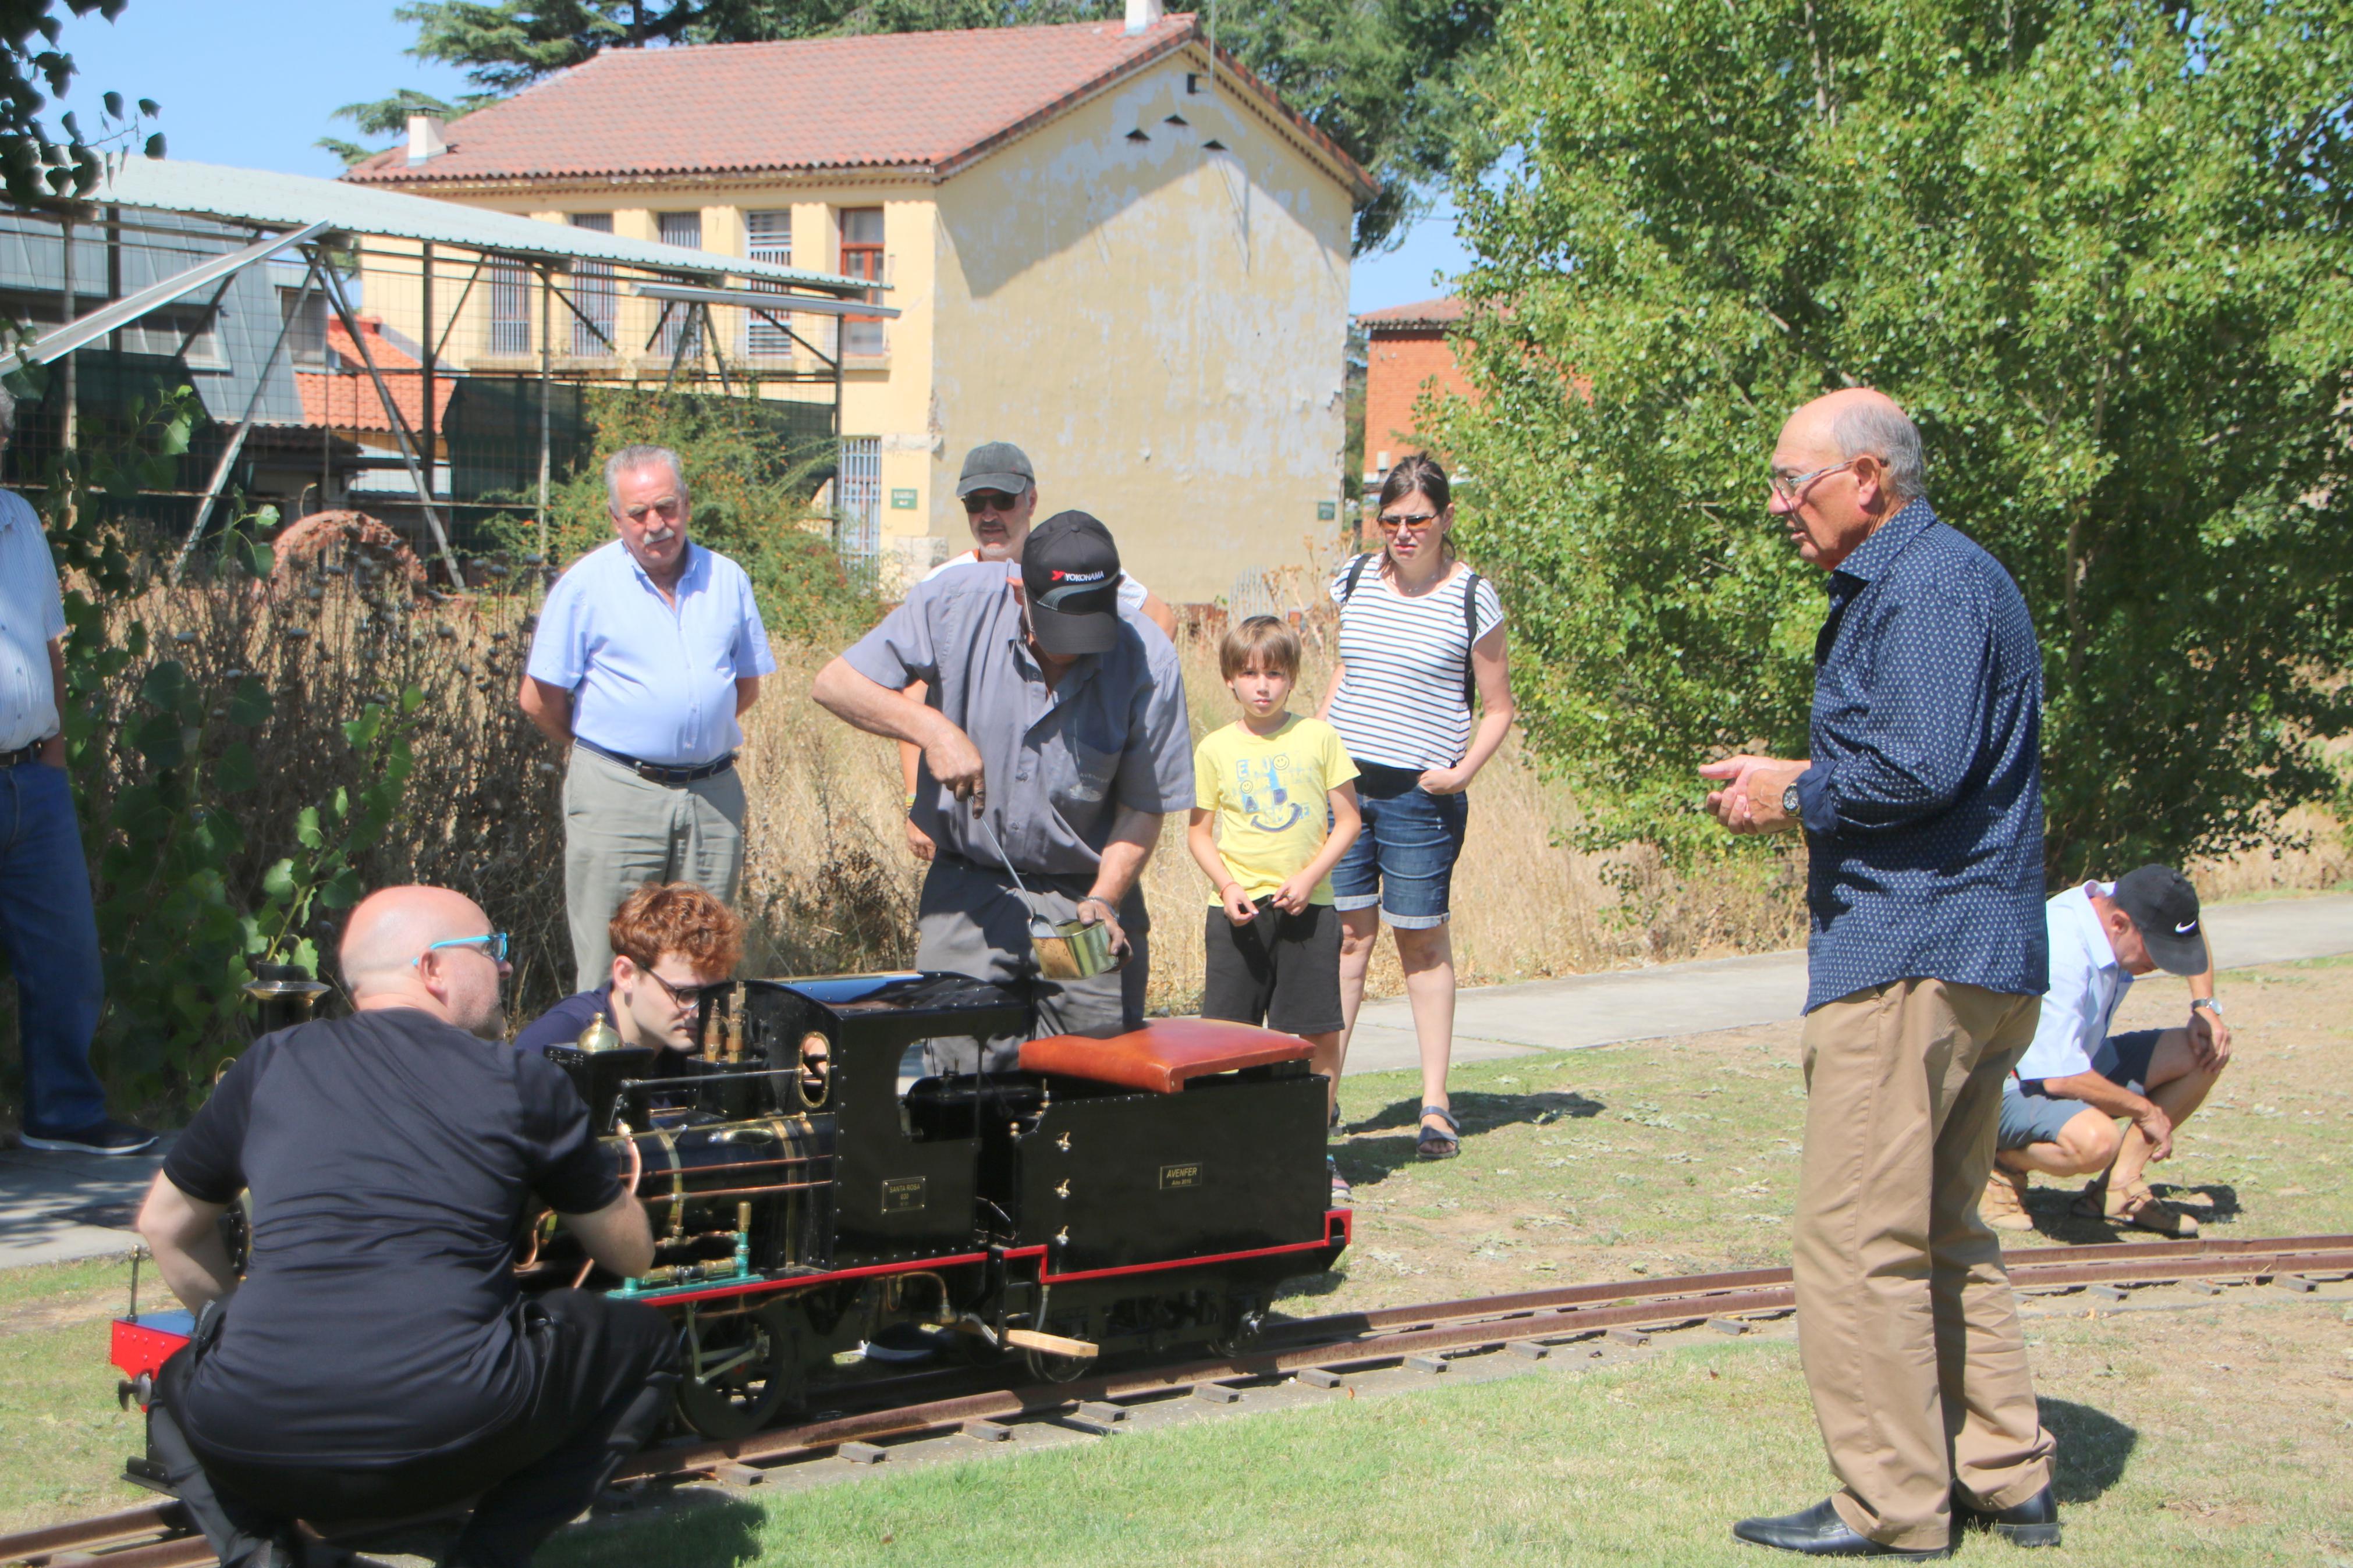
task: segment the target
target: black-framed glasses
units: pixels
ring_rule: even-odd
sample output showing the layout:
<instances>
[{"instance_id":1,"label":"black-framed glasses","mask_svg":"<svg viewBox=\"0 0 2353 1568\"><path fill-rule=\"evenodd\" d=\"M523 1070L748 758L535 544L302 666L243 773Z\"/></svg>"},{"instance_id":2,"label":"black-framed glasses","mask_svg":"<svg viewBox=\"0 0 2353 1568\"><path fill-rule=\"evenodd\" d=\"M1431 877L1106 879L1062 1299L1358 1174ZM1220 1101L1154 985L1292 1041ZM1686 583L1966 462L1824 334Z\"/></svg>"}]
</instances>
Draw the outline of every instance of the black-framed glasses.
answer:
<instances>
[{"instance_id":1,"label":"black-framed glasses","mask_svg":"<svg viewBox=\"0 0 2353 1568\"><path fill-rule=\"evenodd\" d=\"M723 989L729 982L721 982L707 985L677 986L667 981L650 965L639 965L640 973L654 981L670 997L675 1005L682 1009L697 1006L705 995Z\"/></svg>"},{"instance_id":2,"label":"black-framed glasses","mask_svg":"<svg viewBox=\"0 0 2353 1568\"><path fill-rule=\"evenodd\" d=\"M1435 521L1439 514L1433 512L1415 514L1385 514L1377 516L1377 523L1384 531L1394 532L1403 530L1419 531L1428 527Z\"/></svg>"},{"instance_id":3,"label":"black-framed glasses","mask_svg":"<svg viewBox=\"0 0 2353 1568\"><path fill-rule=\"evenodd\" d=\"M961 499L964 509L969 515L976 515L985 510L1008 512L1018 504L1020 497L990 490L979 490L964 495Z\"/></svg>"},{"instance_id":4,"label":"black-framed glasses","mask_svg":"<svg viewBox=\"0 0 2353 1568\"><path fill-rule=\"evenodd\" d=\"M1811 484L1831 474L1851 468L1860 458L1850 458L1806 473L1791 476L1775 472L1768 476L1771 488L1786 504L1795 506Z\"/></svg>"},{"instance_id":5,"label":"black-framed glasses","mask_svg":"<svg viewBox=\"0 0 2353 1568\"><path fill-rule=\"evenodd\" d=\"M464 947L478 948L495 963L506 963L509 948L509 933L499 931L467 938L447 939L430 943L414 963L420 965L425 955L438 950Z\"/></svg>"}]
</instances>

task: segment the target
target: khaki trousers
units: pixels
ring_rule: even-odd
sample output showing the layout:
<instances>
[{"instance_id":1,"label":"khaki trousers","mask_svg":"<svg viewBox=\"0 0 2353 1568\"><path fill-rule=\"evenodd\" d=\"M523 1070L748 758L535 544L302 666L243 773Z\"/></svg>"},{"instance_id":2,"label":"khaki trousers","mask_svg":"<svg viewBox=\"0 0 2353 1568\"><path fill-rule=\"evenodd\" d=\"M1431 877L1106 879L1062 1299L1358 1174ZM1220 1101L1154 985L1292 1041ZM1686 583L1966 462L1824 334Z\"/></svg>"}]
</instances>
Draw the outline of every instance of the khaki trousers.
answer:
<instances>
[{"instance_id":1,"label":"khaki trousers","mask_svg":"<svg viewBox=\"0 0 2353 1568\"><path fill-rule=\"evenodd\" d=\"M1793 1247L1800 1359L1840 1491L1833 1503L1851 1528L1885 1545L1912 1550L1944 1548L1950 1535L1949 1489L1956 1484L1981 1507L2004 1508L2027 1500L2049 1482L2053 1442L2042 1428L2014 1302L1998 1241L1978 1213L1993 1159L2003 1079L2033 1036L2041 1001L1923 978L1866 988L1808 1015L1801 1040L1809 1102Z\"/></svg>"},{"instance_id":2,"label":"khaki trousers","mask_svg":"<svg viewBox=\"0 0 2353 1568\"><path fill-rule=\"evenodd\" d=\"M691 881L733 905L740 885L745 795L735 769L682 785L659 784L586 747L573 747L564 788L566 910L580 990L594 989L609 976L608 923L623 899L647 882Z\"/></svg>"}]
</instances>

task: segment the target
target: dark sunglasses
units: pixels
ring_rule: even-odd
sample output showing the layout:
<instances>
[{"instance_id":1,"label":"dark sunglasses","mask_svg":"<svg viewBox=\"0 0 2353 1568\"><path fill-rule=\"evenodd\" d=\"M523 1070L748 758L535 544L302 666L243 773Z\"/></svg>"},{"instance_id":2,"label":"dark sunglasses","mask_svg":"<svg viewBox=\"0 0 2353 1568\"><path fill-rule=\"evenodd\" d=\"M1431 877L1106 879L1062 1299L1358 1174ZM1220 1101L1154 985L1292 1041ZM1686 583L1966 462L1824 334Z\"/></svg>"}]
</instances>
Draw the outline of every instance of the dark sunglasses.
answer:
<instances>
[{"instance_id":1,"label":"dark sunglasses","mask_svg":"<svg viewBox=\"0 0 2353 1568\"><path fill-rule=\"evenodd\" d=\"M1008 512L1018 505L1020 498L989 490L981 490L967 494L961 498L964 509L969 515L976 515L985 510Z\"/></svg>"}]
</instances>

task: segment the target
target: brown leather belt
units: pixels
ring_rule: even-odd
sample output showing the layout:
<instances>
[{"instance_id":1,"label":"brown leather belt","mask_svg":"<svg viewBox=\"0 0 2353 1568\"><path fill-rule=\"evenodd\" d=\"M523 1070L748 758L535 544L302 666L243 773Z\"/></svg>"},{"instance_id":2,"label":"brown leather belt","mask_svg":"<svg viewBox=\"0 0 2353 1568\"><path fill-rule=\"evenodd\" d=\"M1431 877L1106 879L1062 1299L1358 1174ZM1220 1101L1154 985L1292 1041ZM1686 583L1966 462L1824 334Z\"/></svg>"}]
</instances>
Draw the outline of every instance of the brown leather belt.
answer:
<instances>
[{"instance_id":1,"label":"brown leather belt","mask_svg":"<svg viewBox=\"0 0 2353 1568\"><path fill-rule=\"evenodd\" d=\"M47 742L44 741L13 752L0 752L0 769L12 768L37 761Z\"/></svg>"},{"instance_id":2,"label":"brown leather belt","mask_svg":"<svg viewBox=\"0 0 2353 1568\"><path fill-rule=\"evenodd\" d=\"M631 770L648 781L667 785L683 784L712 777L730 770L735 765L735 755L730 753L709 763L689 766L669 766L653 763L596 745L575 734L575 744Z\"/></svg>"}]
</instances>

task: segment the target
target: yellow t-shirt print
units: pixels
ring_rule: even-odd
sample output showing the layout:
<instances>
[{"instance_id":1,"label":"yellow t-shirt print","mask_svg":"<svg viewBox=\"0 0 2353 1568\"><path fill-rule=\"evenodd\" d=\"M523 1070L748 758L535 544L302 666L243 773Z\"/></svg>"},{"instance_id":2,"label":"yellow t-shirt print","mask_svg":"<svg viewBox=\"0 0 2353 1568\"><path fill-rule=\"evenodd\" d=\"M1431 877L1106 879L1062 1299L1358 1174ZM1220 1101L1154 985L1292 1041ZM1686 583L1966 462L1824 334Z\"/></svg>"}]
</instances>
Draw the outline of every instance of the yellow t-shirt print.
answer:
<instances>
[{"instance_id":1,"label":"yellow t-shirt print","mask_svg":"<svg viewBox=\"0 0 2353 1568\"><path fill-rule=\"evenodd\" d=\"M1323 721L1293 715L1274 735L1261 737L1238 721L1206 736L1196 750L1196 804L1216 815L1216 838L1221 858L1250 901L1265 899L1316 856L1328 832L1328 790L1358 775L1336 730ZM1311 902L1329 904L1333 897L1328 879L1314 890ZM1219 902L1213 889L1207 901Z\"/></svg>"},{"instance_id":2,"label":"yellow t-shirt print","mask_svg":"<svg viewBox=\"0 0 2353 1568\"><path fill-rule=\"evenodd\" d=\"M1263 832L1281 834L1305 816L1305 805L1284 788L1283 779L1292 770L1288 753L1279 753L1264 758L1238 757L1233 764L1240 813L1249 817L1251 826Z\"/></svg>"}]
</instances>

